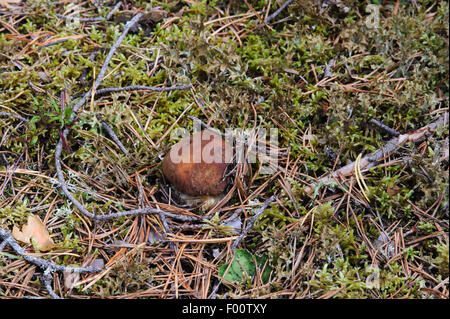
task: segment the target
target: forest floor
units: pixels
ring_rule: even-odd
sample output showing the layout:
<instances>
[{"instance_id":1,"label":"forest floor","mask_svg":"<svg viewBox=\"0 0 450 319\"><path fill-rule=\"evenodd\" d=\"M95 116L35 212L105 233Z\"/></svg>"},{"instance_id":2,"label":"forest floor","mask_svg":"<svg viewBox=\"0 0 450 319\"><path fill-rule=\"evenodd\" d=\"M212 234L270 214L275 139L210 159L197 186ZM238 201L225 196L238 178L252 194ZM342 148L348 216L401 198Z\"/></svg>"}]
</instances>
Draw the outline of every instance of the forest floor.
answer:
<instances>
[{"instance_id":1,"label":"forest floor","mask_svg":"<svg viewBox=\"0 0 450 319\"><path fill-rule=\"evenodd\" d=\"M374 298L449 298L449 139L448 135L449 89L449 6L447 1L358 1L354 0L276 1L84 1L0 0L0 298ZM261 162L236 164L226 199L208 210L179 205L161 171L161 160L178 139L171 134L180 128L192 129L197 120L210 127L237 132L275 131L279 151L271 171Z\"/></svg>"}]
</instances>

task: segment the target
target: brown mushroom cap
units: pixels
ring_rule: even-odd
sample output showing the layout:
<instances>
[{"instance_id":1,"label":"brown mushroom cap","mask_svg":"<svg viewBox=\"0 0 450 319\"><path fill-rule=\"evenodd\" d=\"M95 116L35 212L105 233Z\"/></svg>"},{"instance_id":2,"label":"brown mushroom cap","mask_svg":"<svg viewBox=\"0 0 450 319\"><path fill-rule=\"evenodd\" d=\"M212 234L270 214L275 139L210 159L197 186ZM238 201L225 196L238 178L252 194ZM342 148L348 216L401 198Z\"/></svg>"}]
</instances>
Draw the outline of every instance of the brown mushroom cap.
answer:
<instances>
[{"instance_id":1,"label":"brown mushroom cap","mask_svg":"<svg viewBox=\"0 0 450 319\"><path fill-rule=\"evenodd\" d=\"M209 130L204 130L186 137L172 147L170 151L165 157L162 163L162 167L163 173L167 179L174 187L180 193L192 196L216 196L222 194L229 182L229 179L224 179L225 172L228 165L232 160L232 146L228 143L220 136Z\"/></svg>"}]
</instances>

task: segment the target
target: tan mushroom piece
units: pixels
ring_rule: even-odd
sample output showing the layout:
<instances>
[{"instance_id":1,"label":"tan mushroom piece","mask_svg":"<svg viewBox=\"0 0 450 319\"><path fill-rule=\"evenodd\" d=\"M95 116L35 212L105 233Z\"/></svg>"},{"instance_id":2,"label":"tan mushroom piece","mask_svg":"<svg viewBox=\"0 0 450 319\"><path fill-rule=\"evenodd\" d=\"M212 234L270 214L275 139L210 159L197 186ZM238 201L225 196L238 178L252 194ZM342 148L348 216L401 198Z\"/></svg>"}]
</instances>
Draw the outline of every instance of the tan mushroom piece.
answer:
<instances>
[{"instance_id":1,"label":"tan mushroom piece","mask_svg":"<svg viewBox=\"0 0 450 319\"><path fill-rule=\"evenodd\" d=\"M224 178L228 166L232 161L232 145L226 141L219 135L209 130L204 130L185 137L173 146L162 162L162 169L165 177L180 194L180 197L190 204L201 202L203 209L207 209L215 205L221 198L226 188L230 181L229 178Z\"/></svg>"}]
</instances>

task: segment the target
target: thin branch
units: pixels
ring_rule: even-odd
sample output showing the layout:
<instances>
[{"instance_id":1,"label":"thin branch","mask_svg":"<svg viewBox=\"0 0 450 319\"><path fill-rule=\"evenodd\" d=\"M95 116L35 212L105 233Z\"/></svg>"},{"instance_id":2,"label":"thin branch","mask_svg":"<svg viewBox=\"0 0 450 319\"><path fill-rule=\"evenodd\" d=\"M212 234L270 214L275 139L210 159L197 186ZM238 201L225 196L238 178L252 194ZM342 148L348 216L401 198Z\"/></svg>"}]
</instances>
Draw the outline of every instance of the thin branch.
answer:
<instances>
[{"instance_id":1,"label":"thin branch","mask_svg":"<svg viewBox=\"0 0 450 319\"><path fill-rule=\"evenodd\" d=\"M43 275L41 276L41 280L44 284L51 297L54 299L63 299L57 295L54 291L51 285L53 280L52 279L51 273L51 269L49 268L45 270Z\"/></svg>"},{"instance_id":2,"label":"thin branch","mask_svg":"<svg viewBox=\"0 0 450 319\"><path fill-rule=\"evenodd\" d=\"M163 92L179 90L186 90L192 88L192 84L188 84L186 85L177 86L165 87L154 87L139 85L134 85L123 87L116 87L104 88L96 90L95 95L95 97L108 93L111 93L125 91L146 91Z\"/></svg>"},{"instance_id":3,"label":"thin branch","mask_svg":"<svg viewBox=\"0 0 450 319\"><path fill-rule=\"evenodd\" d=\"M44 48L48 47L62 43L66 42L72 39L68 38L64 38L66 39L61 39L53 42L47 43L38 47L37 49L40 50Z\"/></svg>"},{"instance_id":4,"label":"thin branch","mask_svg":"<svg viewBox=\"0 0 450 319\"><path fill-rule=\"evenodd\" d=\"M25 260L37 266L45 271L45 270L49 269L53 271L79 273L93 272L97 272L101 270L101 268L93 266L85 267L71 267L67 266L59 265L50 261L37 257L29 255L26 250L21 247L14 238L11 233L4 229L0 228L0 236L4 241L8 245L19 255Z\"/></svg>"},{"instance_id":5,"label":"thin branch","mask_svg":"<svg viewBox=\"0 0 450 319\"><path fill-rule=\"evenodd\" d=\"M255 215L250 218L245 228L242 232L240 236L235 240L231 246L231 249L234 250L241 242L248 232L253 226L256 221L272 202L278 198L276 197L278 196L274 195L267 199Z\"/></svg>"},{"instance_id":6,"label":"thin branch","mask_svg":"<svg viewBox=\"0 0 450 319\"><path fill-rule=\"evenodd\" d=\"M275 11L275 12L268 16L264 22L267 23L277 16L278 15L289 5L294 1L292 0L286 0L280 7L280 8Z\"/></svg>"},{"instance_id":7,"label":"thin branch","mask_svg":"<svg viewBox=\"0 0 450 319\"><path fill-rule=\"evenodd\" d=\"M22 121L26 123L30 122L29 121L29 120L18 115L6 112L0 112L0 118L1 116L8 117L12 117Z\"/></svg>"},{"instance_id":8,"label":"thin branch","mask_svg":"<svg viewBox=\"0 0 450 319\"><path fill-rule=\"evenodd\" d=\"M97 114L96 116L97 118L100 122L103 128L111 138L117 145L125 155L129 155L129 153L128 151L121 142L117 136L114 132L104 120L102 120L101 116Z\"/></svg>"},{"instance_id":9,"label":"thin branch","mask_svg":"<svg viewBox=\"0 0 450 319\"><path fill-rule=\"evenodd\" d=\"M84 87L85 85L83 84L87 82L86 77L89 70L89 68L88 67L84 68L84 69L80 78L81 84L82 82ZM90 61L94 62L97 56L102 50L103 49L97 49L99 50L92 51L88 58ZM75 95L70 97L73 99L77 98L82 96L84 94L79 94L78 96L77 94Z\"/></svg>"},{"instance_id":10,"label":"thin branch","mask_svg":"<svg viewBox=\"0 0 450 319\"><path fill-rule=\"evenodd\" d=\"M5 247L6 247L7 243L5 240L1 242L0 245L0 252L2 252Z\"/></svg>"},{"instance_id":11,"label":"thin branch","mask_svg":"<svg viewBox=\"0 0 450 319\"><path fill-rule=\"evenodd\" d=\"M72 195L68 189L67 185L62 174L61 164L59 157L61 153L62 148L61 144L58 144L55 154L56 160L55 162L56 166L57 174L60 185L63 192L79 211L91 219L101 221L113 219L122 217L127 216L137 216L147 214L159 214L181 221L197 221L200 219L193 216L189 216L171 213L167 212L147 206L143 208L126 211L116 212L118 213L112 213L105 215L98 215L90 212Z\"/></svg>"},{"instance_id":12,"label":"thin branch","mask_svg":"<svg viewBox=\"0 0 450 319\"><path fill-rule=\"evenodd\" d=\"M388 133L393 136L399 136L400 134L400 133L384 124L381 122L375 119L370 119L372 120L368 121L386 131Z\"/></svg>"},{"instance_id":13,"label":"thin branch","mask_svg":"<svg viewBox=\"0 0 450 319\"><path fill-rule=\"evenodd\" d=\"M142 16L142 13L137 13L131 20L127 22L122 33L118 39L114 43L105 59L104 63L92 88L74 105L71 120L75 117L75 115L84 104L89 97L91 97L93 88L96 91L101 82L102 82L107 70L112 57L117 49L121 44L125 38L130 29L137 23Z\"/></svg>"},{"instance_id":14,"label":"thin branch","mask_svg":"<svg viewBox=\"0 0 450 319\"><path fill-rule=\"evenodd\" d=\"M436 121L414 131L400 135L391 139L381 148L361 158L360 163L360 170L366 170L378 164L378 162L393 154L403 146L406 142L418 143L428 136L432 132L436 130L439 125L447 125L449 113L447 112L439 117ZM336 178L350 176L354 173L355 162L353 162L321 178L305 188L305 192L308 194L312 193L317 185L331 181Z\"/></svg>"}]
</instances>

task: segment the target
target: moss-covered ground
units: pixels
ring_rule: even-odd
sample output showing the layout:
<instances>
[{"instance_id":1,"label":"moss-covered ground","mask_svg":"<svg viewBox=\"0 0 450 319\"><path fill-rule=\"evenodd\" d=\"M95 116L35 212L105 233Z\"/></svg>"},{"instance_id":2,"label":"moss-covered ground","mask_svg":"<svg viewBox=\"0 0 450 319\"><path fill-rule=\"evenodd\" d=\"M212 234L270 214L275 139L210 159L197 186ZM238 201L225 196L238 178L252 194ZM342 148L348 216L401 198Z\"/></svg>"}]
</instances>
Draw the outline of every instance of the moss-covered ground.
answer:
<instances>
[{"instance_id":1,"label":"moss-covered ground","mask_svg":"<svg viewBox=\"0 0 450 319\"><path fill-rule=\"evenodd\" d=\"M19 115L29 123L8 115L0 116L0 228L10 231L25 224L29 215L39 215L56 245L49 251L36 251L36 246L20 243L28 252L59 264L85 266L100 261L105 265L100 273L83 273L74 286L63 273L54 272L52 286L56 294L65 298L239 298L449 298L448 200L449 164L447 126L431 131L419 141L407 143L368 170L324 183L313 183L320 178L383 147L393 136L370 120L377 120L401 134L415 131L449 114L449 10L448 1L372 1L338 0L294 1L267 23L263 21L277 10L284 1L125 1L110 18L95 22L67 19L60 15L88 18L106 17L116 3L111 1L0 1L0 112ZM222 131L228 128L277 128L280 153L276 172L261 175L258 163L251 164L247 172L238 169L231 198L219 208L218 214L203 225L152 215L128 216L106 221L94 221L83 215L60 189L55 166L55 148L65 127L71 129L63 144L62 169L70 193L90 211L99 215L151 205L173 213L212 217L198 209L185 209L166 201L170 185L165 184L160 167L161 159L176 141L169 136L172 129L194 127L191 115ZM43 271L0 242L0 297L49 297L49 293L40 279ZM272 194L278 197L261 215L237 248L243 255L264 260L270 275L260 269L233 281L223 279L221 272L236 251L229 249L237 234L220 222L236 213L243 225ZM161 87L192 84L192 89L161 92L144 90L109 93L89 98L72 121L71 108L92 86L114 41L120 36L126 22L139 11L145 14L136 28L132 28L112 58L100 88L140 85ZM124 154L103 129L97 115L110 126L130 154Z\"/></svg>"}]
</instances>

